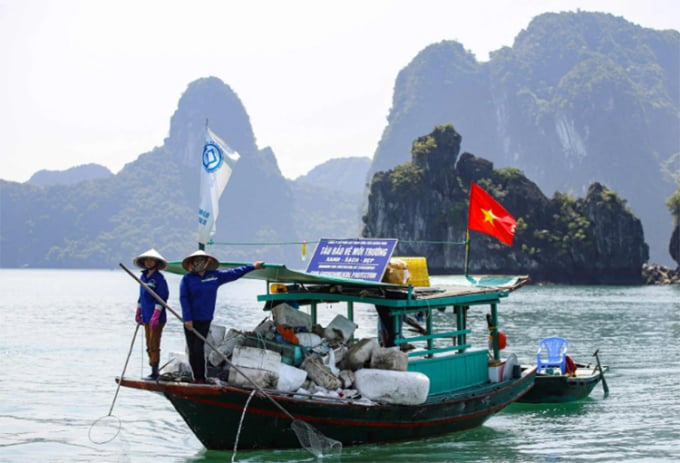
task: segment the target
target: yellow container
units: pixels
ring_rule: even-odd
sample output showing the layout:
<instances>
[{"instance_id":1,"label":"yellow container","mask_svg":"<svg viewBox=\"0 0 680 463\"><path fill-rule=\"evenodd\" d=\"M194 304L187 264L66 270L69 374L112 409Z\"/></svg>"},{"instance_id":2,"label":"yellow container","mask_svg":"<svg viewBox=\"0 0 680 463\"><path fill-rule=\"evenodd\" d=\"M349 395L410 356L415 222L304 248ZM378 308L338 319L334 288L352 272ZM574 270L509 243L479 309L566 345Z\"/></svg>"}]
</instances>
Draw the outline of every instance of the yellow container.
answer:
<instances>
[{"instance_id":1,"label":"yellow container","mask_svg":"<svg viewBox=\"0 0 680 463\"><path fill-rule=\"evenodd\" d=\"M287 293L287 288L285 284L274 283L270 285L270 289L271 293Z\"/></svg>"},{"instance_id":2,"label":"yellow container","mask_svg":"<svg viewBox=\"0 0 680 463\"><path fill-rule=\"evenodd\" d=\"M410 277L410 284L414 286L430 287L429 275L427 265L426 257L396 257L407 263Z\"/></svg>"}]
</instances>

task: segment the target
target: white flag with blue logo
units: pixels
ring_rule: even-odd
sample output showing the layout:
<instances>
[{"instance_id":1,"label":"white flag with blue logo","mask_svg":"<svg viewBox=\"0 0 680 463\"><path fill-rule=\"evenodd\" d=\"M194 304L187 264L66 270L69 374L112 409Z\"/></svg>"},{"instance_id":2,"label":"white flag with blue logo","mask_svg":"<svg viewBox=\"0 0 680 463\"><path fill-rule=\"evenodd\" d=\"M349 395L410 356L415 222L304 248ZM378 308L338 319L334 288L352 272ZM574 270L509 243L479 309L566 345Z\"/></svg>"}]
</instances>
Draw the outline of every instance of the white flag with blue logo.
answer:
<instances>
[{"instance_id":1,"label":"white flag with blue logo","mask_svg":"<svg viewBox=\"0 0 680 463\"><path fill-rule=\"evenodd\" d=\"M206 127L205 143L202 155L201 188L201 195L198 213L198 243L208 244L216 229L216 222L219 211L219 199L230 178L234 165L239 158L238 153L229 148L227 144Z\"/></svg>"}]
</instances>

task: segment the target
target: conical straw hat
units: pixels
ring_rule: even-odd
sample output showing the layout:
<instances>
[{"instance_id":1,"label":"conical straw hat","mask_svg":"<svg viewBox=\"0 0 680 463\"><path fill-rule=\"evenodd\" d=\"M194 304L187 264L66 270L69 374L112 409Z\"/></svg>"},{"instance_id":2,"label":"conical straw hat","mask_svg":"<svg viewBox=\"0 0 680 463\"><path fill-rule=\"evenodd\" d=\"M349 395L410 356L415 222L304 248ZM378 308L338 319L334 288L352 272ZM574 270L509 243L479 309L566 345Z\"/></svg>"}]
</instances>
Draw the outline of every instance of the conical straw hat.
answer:
<instances>
[{"instance_id":1,"label":"conical straw hat","mask_svg":"<svg viewBox=\"0 0 680 463\"><path fill-rule=\"evenodd\" d=\"M141 254L133 259L133 264L142 269L145 269L144 260L147 258L151 258L155 259L158 263L158 270L162 270L166 268L167 264L166 260L159 252L152 248Z\"/></svg>"},{"instance_id":2,"label":"conical straw hat","mask_svg":"<svg viewBox=\"0 0 680 463\"><path fill-rule=\"evenodd\" d=\"M219 267L219 263L217 259L213 256L208 254L202 250L198 250L183 259L182 266L185 270L190 271L188 265L194 257L205 257L209 258L209 262L206 268L207 271L215 270Z\"/></svg>"}]
</instances>

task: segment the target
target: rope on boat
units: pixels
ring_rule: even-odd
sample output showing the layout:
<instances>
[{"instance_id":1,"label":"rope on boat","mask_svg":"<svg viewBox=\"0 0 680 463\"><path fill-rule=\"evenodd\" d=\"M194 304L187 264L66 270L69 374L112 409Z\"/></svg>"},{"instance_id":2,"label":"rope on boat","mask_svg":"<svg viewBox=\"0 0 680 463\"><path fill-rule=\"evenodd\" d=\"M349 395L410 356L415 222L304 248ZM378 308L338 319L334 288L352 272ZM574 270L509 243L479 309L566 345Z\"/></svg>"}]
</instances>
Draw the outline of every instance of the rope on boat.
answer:
<instances>
[{"instance_id":1,"label":"rope on boat","mask_svg":"<svg viewBox=\"0 0 680 463\"><path fill-rule=\"evenodd\" d=\"M248 398L243 408L242 414L240 419L235 441L234 446L232 457L232 463L234 462L237 454L238 442L239 442L240 434L246 411L252 398L258 390L253 389Z\"/></svg>"}]
</instances>

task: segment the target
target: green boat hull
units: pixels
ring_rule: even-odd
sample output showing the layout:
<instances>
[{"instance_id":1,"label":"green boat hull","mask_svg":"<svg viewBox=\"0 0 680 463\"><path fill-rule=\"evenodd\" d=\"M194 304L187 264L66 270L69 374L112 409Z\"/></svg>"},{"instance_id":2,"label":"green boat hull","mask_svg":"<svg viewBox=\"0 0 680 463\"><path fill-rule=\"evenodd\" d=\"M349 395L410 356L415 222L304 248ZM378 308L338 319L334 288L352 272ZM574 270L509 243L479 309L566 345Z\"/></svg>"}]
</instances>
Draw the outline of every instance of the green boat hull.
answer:
<instances>
[{"instance_id":1,"label":"green boat hull","mask_svg":"<svg viewBox=\"0 0 680 463\"><path fill-rule=\"evenodd\" d=\"M339 400L319 400L271 394L273 398L297 420L307 422L327 437L340 441L344 446L371 443L379 443L414 440L452 433L480 426L491 416L522 397L534 385L535 369L524 373L521 377L498 383L490 383L451 394L431 397L422 405L364 405ZM252 390L227 386L201 385L161 381L155 382L122 378L120 385L163 393L204 446L211 450L233 450L238 434L238 449L279 449L300 447L300 443L291 426L292 420L266 397L257 392L251 397Z\"/></svg>"},{"instance_id":2,"label":"green boat hull","mask_svg":"<svg viewBox=\"0 0 680 463\"><path fill-rule=\"evenodd\" d=\"M518 401L524 403L564 403L577 401L588 397L597 384L601 381L602 375L598 372L594 372L590 374L573 377L562 375L536 374L535 385Z\"/></svg>"}]
</instances>

